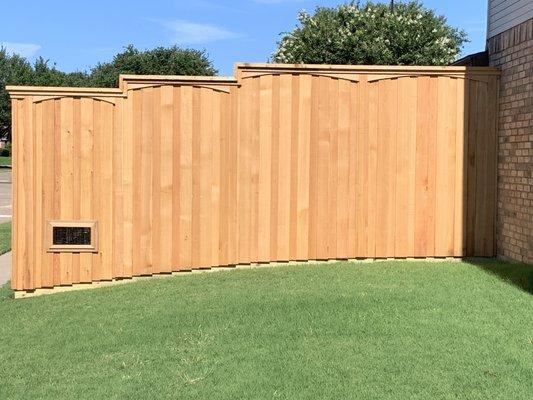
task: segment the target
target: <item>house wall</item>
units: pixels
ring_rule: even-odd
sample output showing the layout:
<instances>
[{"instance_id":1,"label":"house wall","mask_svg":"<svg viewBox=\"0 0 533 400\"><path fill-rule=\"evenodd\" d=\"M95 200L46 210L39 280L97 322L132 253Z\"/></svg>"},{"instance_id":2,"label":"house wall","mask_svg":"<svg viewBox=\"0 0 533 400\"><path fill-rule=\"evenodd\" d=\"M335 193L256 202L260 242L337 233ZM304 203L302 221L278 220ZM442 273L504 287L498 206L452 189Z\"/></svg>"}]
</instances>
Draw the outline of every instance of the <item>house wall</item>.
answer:
<instances>
[{"instance_id":1,"label":"house wall","mask_svg":"<svg viewBox=\"0 0 533 400\"><path fill-rule=\"evenodd\" d=\"M533 18L530 19L488 39L489 65L501 68L498 135L498 207L497 230L497 252L500 257L533 264Z\"/></svg>"},{"instance_id":2,"label":"house wall","mask_svg":"<svg viewBox=\"0 0 533 400\"><path fill-rule=\"evenodd\" d=\"M522 23L533 17L533 0L488 0L487 37L490 38L497 35Z\"/></svg>"}]
</instances>

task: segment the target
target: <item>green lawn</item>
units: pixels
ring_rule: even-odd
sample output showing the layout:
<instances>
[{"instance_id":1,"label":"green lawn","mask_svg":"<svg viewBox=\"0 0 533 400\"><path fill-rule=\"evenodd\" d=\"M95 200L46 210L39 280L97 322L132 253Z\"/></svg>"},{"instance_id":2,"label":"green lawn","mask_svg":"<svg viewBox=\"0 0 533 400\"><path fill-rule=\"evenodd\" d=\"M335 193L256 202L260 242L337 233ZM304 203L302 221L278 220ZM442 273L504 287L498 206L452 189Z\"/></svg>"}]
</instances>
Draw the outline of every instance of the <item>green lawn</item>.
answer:
<instances>
[{"instance_id":1,"label":"green lawn","mask_svg":"<svg viewBox=\"0 0 533 400\"><path fill-rule=\"evenodd\" d=\"M7 222L5 223L1 223L0 226L0 254L1 254L5 253L11 249L11 222Z\"/></svg>"},{"instance_id":2,"label":"green lawn","mask_svg":"<svg viewBox=\"0 0 533 400\"><path fill-rule=\"evenodd\" d=\"M533 267L486 260L469 263L385 262L272 267L171 277L93 290L57 294L22 300L11 300L5 287L0 304L0 399L400 399L531 399L533 386Z\"/></svg>"},{"instance_id":3,"label":"green lawn","mask_svg":"<svg viewBox=\"0 0 533 400\"><path fill-rule=\"evenodd\" d=\"M1 158L0 156L0 166L11 166L11 157L6 157L2 156Z\"/></svg>"}]
</instances>

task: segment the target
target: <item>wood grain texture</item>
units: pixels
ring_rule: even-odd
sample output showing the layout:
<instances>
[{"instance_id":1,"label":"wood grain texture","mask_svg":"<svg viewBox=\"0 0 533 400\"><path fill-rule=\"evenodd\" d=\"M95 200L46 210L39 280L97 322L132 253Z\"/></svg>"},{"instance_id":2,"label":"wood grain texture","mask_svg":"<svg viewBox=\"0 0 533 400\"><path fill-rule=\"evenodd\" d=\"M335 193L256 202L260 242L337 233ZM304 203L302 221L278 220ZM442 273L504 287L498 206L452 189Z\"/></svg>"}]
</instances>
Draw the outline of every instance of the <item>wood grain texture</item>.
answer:
<instances>
[{"instance_id":1,"label":"wood grain texture","mask_svg":"<svg viewBox=\"0 0 533 400\"><path fill-rule=\"evenodd\" d=\"M318 259L397 257L494 256L497 76L493 70L378 68L349 67L333 71L325 67L239 65L236 80L177 79L170 77L123 78L123 91L32 88L12 89L13 141L13 289L22 290L242 263ZM98 220L100 245L97 253L50 253L42 236L48 220Z\"/></svg>"}]
</instances>

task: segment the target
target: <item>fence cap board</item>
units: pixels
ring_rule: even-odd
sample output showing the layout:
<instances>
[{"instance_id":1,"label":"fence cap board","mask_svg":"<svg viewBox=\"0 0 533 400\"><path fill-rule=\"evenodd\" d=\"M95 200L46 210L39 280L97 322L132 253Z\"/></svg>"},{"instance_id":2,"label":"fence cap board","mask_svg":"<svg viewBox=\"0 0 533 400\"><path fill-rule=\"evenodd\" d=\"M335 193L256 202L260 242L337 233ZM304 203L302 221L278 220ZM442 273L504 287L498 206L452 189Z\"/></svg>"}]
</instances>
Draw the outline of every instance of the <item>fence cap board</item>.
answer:
<instances>
[{"instance_id":1,"label":"fence cap board","mask_svg":"<svg viewBox=\"0 0 533 400\"><path fill-rule=\"evenodd\" d=\"M83 97L125 97L125 95L121 89L117 88L98 88L76 87L63 87L41 86L14 86L6 86L6 90L13 99L19 99L31 96L62 97L66 96Z\"/></svg>"},{"instance_id":2,"label":"fence cap board","mask_svg":"<svg viewBox=\"0 0 533 400\"><path fill-rule=\"evenodd\" d=\"M320 76L327 76L340 79L344 79L356 82L360 80L360 75L366 75L366 79L370 82L386 79L391 79L405 77L430 76L445 76L455 78L468 78L483 81L487 81L490 76L500 76L500 69L492 67L439 66L405 66L373 65L337 65L315 64L281 64L259 63L236 63L234 73L238 80L262 76L262 75L295 74L303 73Z\"/></svg>"},{"instance_id":3,"label":"fence cap board","mask_svg":"<svg viewBox=\"0 0 533 400\"><path fill-rule=\"evenodd\" d=\"M259 70L292 70L299 71L303 70L326 71L351 71L361 73L417 73L415 72L427 73L431 72L436 73L470 73L496 75L500 75L500 70L495 67L480 67L458 66L414 66L392 65L352 65L320 64L288 64L266 63L243 63L235 63L235 71L240 69Z\"/></svg>"}]
</instances>

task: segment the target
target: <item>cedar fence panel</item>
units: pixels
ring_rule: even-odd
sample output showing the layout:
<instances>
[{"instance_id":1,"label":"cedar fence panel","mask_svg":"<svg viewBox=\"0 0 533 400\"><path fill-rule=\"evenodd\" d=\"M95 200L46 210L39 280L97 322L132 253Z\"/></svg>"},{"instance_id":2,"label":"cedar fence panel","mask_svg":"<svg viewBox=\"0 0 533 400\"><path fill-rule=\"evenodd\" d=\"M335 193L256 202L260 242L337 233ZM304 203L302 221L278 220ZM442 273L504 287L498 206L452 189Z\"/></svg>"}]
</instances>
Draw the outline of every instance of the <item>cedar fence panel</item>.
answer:
<instances>
[{"instance_id":1,"label":"cedar fence panel","mask_svg":"<svg viewBox=\"0 0 533 400\"><path fill-rule=\"evenodd\" d=\"M496 132L498 70L487 68L463 67L392 67L237 64L235 78L158 76L121 76L120 89L98 89L11 87L13 122L13 289L24 290L234 264L278 261L371 258L494 256ZM99 251L95 253L48 253L45 238L47 220L97 220Z\"/></svg>"}]
</instances>

